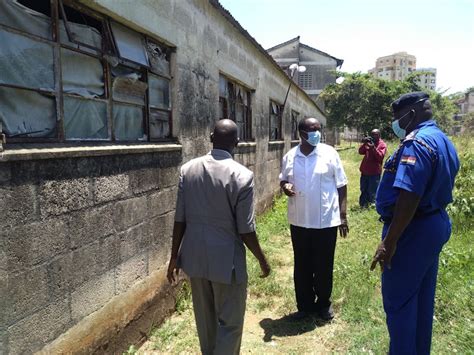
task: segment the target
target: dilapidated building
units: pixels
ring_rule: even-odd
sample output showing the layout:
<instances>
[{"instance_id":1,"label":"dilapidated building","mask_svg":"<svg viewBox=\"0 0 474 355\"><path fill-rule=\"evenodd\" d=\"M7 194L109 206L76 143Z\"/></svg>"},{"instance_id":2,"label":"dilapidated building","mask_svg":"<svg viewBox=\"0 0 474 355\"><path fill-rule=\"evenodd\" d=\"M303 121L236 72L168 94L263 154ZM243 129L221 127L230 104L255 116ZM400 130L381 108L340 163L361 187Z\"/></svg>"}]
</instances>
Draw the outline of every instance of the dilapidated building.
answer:
<instances>
[{"instance_id":1,"label":"dilapidated building","mask_svg":"<svg viewBox=\"0 0 474 355\"><path fill-rule=\"evenodd\" d=\"M283 103L290 82L288 76L271 57L216 0L1 0L0 5L0 124L2 139L0 157L0 352L14 354L41 351L49 353L92 352L120 352L124 344L136 342L151 324L160 322L174 307L174 289L168 286L164 278L170 247L178 172L182 163L210 150L209 133L216 119L227 117L237 121L241 140L234 157L255 172L257 207L260 212L270 205L278 187L280 160L292 143L291 117L316 117L325 123L325 118L309 96L294 85L284 108Z\"/></svg>"}]
</instances>

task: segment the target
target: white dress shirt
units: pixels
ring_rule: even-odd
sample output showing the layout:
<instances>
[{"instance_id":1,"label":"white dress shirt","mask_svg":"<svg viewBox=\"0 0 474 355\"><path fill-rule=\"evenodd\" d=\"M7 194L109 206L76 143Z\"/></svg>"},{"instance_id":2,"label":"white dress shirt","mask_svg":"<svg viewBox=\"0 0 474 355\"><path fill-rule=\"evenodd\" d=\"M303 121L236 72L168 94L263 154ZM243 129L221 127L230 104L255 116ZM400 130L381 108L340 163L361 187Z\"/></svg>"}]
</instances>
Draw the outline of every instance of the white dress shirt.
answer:
<instances>
[{"instance_id":1,"label":"white dress shirt","mask_svg":"<svg viewBox=\"0 0 474 355\"><path fill-rule=\"evenodd\" d=\"M300 145L293 148L283 157L281 173L279 177L280 181L287 181L292 184L296 195L288 198L288 219L290 224L301 227L319 229L339 226L341 222L340 217L338 188L347 185L347 178L337 151L332 147L320 142L307 157L300 150Z\"/></svg>"}]
</instances>

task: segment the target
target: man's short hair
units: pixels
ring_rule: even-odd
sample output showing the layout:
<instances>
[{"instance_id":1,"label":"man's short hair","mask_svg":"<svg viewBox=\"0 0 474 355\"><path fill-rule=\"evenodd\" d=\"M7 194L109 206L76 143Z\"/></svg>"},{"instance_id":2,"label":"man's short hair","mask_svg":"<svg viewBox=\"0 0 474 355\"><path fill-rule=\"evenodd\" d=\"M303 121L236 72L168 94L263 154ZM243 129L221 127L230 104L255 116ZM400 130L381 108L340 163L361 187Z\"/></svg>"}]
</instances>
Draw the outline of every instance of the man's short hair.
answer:
<instances>
[{"instance_id":1,"label":"man's short hair","mask_svg":"<svg viewBox=\"0 0 474 355\"><path fill-rule=\"evenodd\" d=\"M393 112L395 112L399 111L405 107L409 106L425 101L429 99L429 95L427 93L423 92L410 92L412 93L405 94L401 96L391 104Z\"/></svg>"}]
</instances>

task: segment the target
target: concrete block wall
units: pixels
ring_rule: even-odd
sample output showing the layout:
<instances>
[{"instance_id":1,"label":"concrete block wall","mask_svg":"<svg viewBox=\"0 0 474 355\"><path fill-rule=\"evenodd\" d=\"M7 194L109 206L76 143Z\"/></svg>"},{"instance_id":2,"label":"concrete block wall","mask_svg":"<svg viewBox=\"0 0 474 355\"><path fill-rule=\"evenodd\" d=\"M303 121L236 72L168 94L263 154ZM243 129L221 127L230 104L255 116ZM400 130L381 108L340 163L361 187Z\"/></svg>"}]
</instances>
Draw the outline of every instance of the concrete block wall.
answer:
<instances>
[{"instance_id":1,"label":"concrete block wall","mask_svg":"<svg viewBox=\"0 0 474 355\"><path fill-rule=\"evenodd\" d=\"M0 282L2 294L0 298L0 343L11 355L37 350L92 313L102 307L112 298L125 292L152 272L166 265L170 248L179 167L181 163L181 150L174 152L155 154L62 159L0 163L3 177L0 186L2 219L0 217Z\"/></svg>"},{"instance_id":2,"label":"concrete block wall","mask_svg":"<svg viewBox=\"0 0 474 355\"><path fill-rule=\"evenodd\" d=\"M34 154L26 160L2 162L0 154L0 316L0 352L14 354L42 350L46 353L93 352L120 352L120 346L109 343L111 338L122 338L123 330L140 318L149 318L148 328L155 320L155 313L163 316L173 304L173 291L163 287L166 282L163 275L169 254L179 168L181 164L210 150L209 134L217 118L219 73L223 73L252 90L252 140L240 145L235 152L235 159L253 170L255 175L257 210L262 211L270 205L275 194L279 191L278 176L282 155L291 148L290 112L295 109L302 117L317 117L325 124L324 118L309 97L294 85L291 89L283 116L283 140L269 143L268 132L270 99L283 104L290 80L215 3L207 0L150 0L138 2L134 0L83 0L85 5L135 29L175 47L172 62L171 96L173 115L173 135L177 140L177 149L168 152L142 153L121 152L103 156L89 156L85 153L78 157L51 156L43 160L34 159ZM16 148L8 146L3 154L8 154ZM165 302L152 312L150 306Z\"/></svg>"}]
</instances>

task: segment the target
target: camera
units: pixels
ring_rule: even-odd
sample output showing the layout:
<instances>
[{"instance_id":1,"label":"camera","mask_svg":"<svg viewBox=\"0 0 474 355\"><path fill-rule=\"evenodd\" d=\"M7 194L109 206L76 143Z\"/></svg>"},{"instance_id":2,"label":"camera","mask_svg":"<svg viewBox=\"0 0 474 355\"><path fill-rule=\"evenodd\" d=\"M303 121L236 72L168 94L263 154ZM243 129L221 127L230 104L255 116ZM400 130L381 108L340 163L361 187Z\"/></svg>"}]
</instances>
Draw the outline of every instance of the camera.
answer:
<instances>
[{"instance_id":1,"label":"camera","mask_svg":"<svg viewBox=\"0 0 474 355\"><path fill-rule=\"evenodd\" d=\"M369 136L365 137L364 137L362 141L364 143L369 143L374 144L375 142L373 138Z\"/></svg>"}]
</instances>

